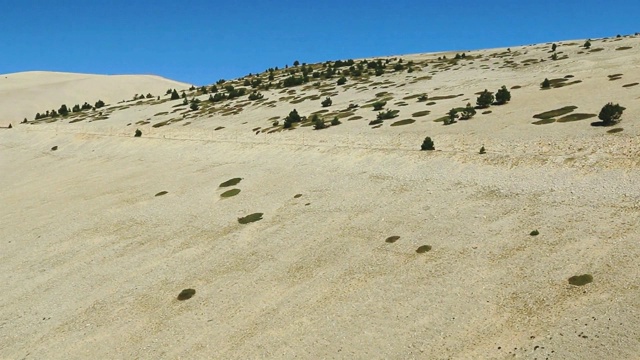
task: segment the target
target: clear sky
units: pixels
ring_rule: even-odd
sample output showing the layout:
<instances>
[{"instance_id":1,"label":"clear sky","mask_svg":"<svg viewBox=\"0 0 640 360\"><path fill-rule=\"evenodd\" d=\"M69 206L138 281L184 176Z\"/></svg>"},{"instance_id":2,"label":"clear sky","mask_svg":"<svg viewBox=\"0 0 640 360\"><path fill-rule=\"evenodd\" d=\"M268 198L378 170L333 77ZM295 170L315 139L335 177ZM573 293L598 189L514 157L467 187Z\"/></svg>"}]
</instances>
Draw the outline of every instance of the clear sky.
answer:
<instances>
[{"instance_id":1,"label":"clear sky","mask_svg":"<svg viewBox=\"0 0 640 360\"><path fill-rule=\"evenodd\" d=\"M38 70L109 74L153 74L198 85L210 84L221 78L229 79L263 71L270 67L289 65L295 60L310 63L331 60L453 50L468 50L566 40L632 34L640 31L640 0L473 0L414 0L353 0L284 0L280 1L188 0L84 0L0 0L0 73Z\"/></svg>"}]
</instances>

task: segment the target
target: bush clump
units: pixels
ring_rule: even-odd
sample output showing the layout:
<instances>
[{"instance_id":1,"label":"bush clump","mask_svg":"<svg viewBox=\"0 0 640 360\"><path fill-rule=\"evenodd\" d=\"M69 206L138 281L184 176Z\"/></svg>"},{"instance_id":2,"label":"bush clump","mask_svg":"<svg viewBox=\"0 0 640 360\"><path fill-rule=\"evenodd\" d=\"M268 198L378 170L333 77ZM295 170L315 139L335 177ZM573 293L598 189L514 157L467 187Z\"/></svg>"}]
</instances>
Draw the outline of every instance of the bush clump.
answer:
<instances>
[{"instance_id":1,"label":"bush clump","mask_svg":"<svg viewBox=\"0 0 640 360\"><path fill-rule=\"evenodd\" d=\"M399 112L398 110L389 110L388 108L388 110L381 112L380 111L377 115L377 120L385 120L395 118Z\"/></svg>"},{"instance_id":2,"label":"bush clump","mask_svg":"<svg viewBox=\"0 0 640 360\"><path fill-rule=\"evenodd\" d=\"M599 114L598 117L602 121L605 126L613 125L619 122L622 114L625 108L617 104L610 103L604 105Z\"/></svg>"},{"instance_id":3,"label":"bush clump","mask_svg":"<svg viewBox=\"0 0 640 360\"><path fill-rule=\"evenodd\" d=\"M347 81L346 77L342 76L342 78L341 76L337 82L337 85L344 85Z\"/></svg>"},{"instance_id":4,"label":"bush clump","mask_svg":"<svg viewBox=\"0 0 640 360\"><path fill-rule=\"evenodd\" d=\"M467 120L472 118L476 113L476 111L474 107L469 103L468 102L466 106L463 111L462 109L459 119L460 117L460 120Z\"/></svg>"},{"instance_id":5,"label":"bush clump","mask_svg":"<svg viewBox=\"0 0 640 360\"><path fill-rule=\"evenodd\" d=\"M249 96L248 95L249 100L259 100L264 98L264 95L258 92L253 91Z\"/></svg>"},{"instance_id":6,"label":"bush clump","mask_svg":"<svg viewBox=\"0 0 640 360\"><path fill-rule=\"evenodd\" d=\"M292 124L295 123L302 121L301 117L298 113L296 109L293 109L289 114L284 120L284 128L291 128Z\"/></svg>"},{"instance_id":7,"label":"bush clump","mask_svg":"<svg viewBox=\"0 0 640 360\"><path fill-rule=\"evenodd\" d=\"M377 101L372 104L373 108L374 111L378 111L382 110L387 103L386 101Z\"/></svg>"},{"instance_id":8,"label":"bush clump","mask_svg":"<svg viewBox=\"0 0 640 360\"><path fill-rule=\"evenodd\" d=\"M142 134L141 130L137 129L136 130L134 136L135 137L141 137L142 135Z\"/></svg>"},{"instance_id":9,"label":"bush clump","mask_svg":"<svg viewBox=\"0 0 640 360\"><path fill-rule=\"evenodd\" d=\"M549 79L547 78L545 78L543 82L541 84L541 88L544 89L549 89L551 84L550 83Z\"/></svg>"},{"instance_id":10,"label":"bush clump","mask_svg":"<svg viewBox=\"0 0 640 360\"><path fill-rule=\"evenodd\" d=\"M495 98L492 92L489 92L489 91L485 89L478 97L476 103L479 108L486 108L488 107L494 102Z\"/></svg>"},{"instance_id":11,"label":"bush clump","mask_svg":"<svg viewBox=\"0 0 640 360\"><path fill-rule=\"evenodd\" d=\"M434 144L433 140L429 137L426 137L423 142L421 146L421 150L426 151L430 151L435 150Z\"/></svg>"},{"instance_id":12,"label":"bush clump","mask_svg":"<svg viewBox=\"0 0 640 360\"><path fill-rule=\"evenodd\" d=\"M508 89L504 85L496 92L495 99L497 105L502 105L506 103L511 100L511 95Z\"/></svg>"},{"instance_id":13,"label":"bush clump","mask_svg":"<svg viewBox=\"0 0 640 360\"><path fill-rule=\"evenodd\" d=\"M328 107L332 105L332 101L330 97L326 97L326 99L321 102L322 107Z\"/></svg>"},{"instance_id":14,"label":"bush clump","mask_svg":"<svg viewBox=\"0 0 640 360\"><path fill-rule=\"evenodd\" d=\"M311 121L314 125L314 129L318 130L323 129L327 127L322 119L316 114L314 114L311 119Z\"/></svg>"},{"instance_id":15,"label":"bush clump","mask_svg":"<svg viewBox=\"0 0 640 360\"><path fill-rule=\"evenodd\" d=\"M331 125L334 126L336 126L341 124L341 122L337 116L331 121Z\"/></svg>"}]
</instances>

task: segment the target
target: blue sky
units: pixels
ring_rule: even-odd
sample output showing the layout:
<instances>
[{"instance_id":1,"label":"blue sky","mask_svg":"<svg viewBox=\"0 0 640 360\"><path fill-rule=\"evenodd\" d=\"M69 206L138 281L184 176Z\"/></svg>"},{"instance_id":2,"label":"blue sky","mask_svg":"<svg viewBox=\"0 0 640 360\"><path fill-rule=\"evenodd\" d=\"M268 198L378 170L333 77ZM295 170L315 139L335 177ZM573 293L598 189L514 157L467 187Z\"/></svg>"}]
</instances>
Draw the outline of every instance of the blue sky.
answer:
<instances>
[{"instance_id":1,"label":"blue sky","mask_svg":"<svg viewBox=\"0 0 640 360\"><path fill-rule=\"evenodd\" d=\"M198 85L210 84L221 78L229 79L263 71L270 67L289 65L295 60L310 63L332 60L451 50L466 50L512 46L569 39L591 38L640 33L640 0L533 0L446 1L442 0L409 1L405 0L386 1L288 0L279 1L129 0L84 1L76 0L0 0L0 73L40 70L108 74L154 74Z\"/></svg>"}]
</instances>

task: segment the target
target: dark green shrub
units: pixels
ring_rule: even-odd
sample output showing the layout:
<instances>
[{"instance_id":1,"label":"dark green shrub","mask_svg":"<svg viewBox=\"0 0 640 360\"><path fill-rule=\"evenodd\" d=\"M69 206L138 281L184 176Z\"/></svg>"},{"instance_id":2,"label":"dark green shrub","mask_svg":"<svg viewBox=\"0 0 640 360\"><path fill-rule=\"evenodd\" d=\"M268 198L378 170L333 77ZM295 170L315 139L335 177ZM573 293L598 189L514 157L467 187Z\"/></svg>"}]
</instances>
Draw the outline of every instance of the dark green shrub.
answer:
<instances>
[{"instance_id":1,"label":"dark green shrub","mask_svg":"<svg viewBox=\"0 0 640 360\"><path fill-rule=\"evenodd\" d=\"M372 104L374 112L375 111L379 111L383 109L387 102L385 101L377 101Z\"/></svg>"},{"instance_id":2,"label":"dark green shrub","mask_svg":"<svg viewBox=\"0 0 640 360\"><path fill-rule=\"evenodd\" d=\"M284 119L285 123L291 123L289 124L300 122L302 119L300 115L298 113L296 109L295 109L291 111L288 116Z\"/></svg>"},{"instance_id":3,"label":"dark green shrub","mask_svg":"<svg viewBox=\"0 0 640 360\"><path fill-rule=\"evenodd\" d=\"M94 106L96 110L97 109L101 108L105 106L105 104L102 100L98 100L95 104Z\"/></svg>"},{"instance_id":4,"label":"dark green shrub","mask_svg":"<svg viewBox=\"0 0 640 360\"><path fill-rule=\"evenodd\" d=\"M485 154L486 152L484 145L480 148L479 153L480 154Z\"/></svg>"},{"instance_id":5,"label":"dark green shrub","mask_svg":"<svg viewBox=\"0 0 640 360\"><path fill-rule=\"evenodd\" d=\"M332 101L330 97L326 97L326 99L321 102L322 107L328 107L332 105Z\"/></svg>"},{"instance_id":6,"label":"dark green shrub","mask_svg":"<svg viewBox=\"0 0 640 360\"><path fill-rule=\"evenodd\" d=\"M460 115L460 120L467 120L472 118L476 113L476 111L474 107L472 107L470 103L467 103L466 107L462 111Z\"/></svg>"},{"instance_id":7,"label":"dark green shrub","mask_svg":"<svg viewBox=\"0 0 640 360\"><path fill-rule=\"evenodd\" d=\"M421 150L435 150L434 143L430 137L426 137L423 142L421 146Z\"/></svg>"},{"instance_id":8,"label":"dark green shrub","mask_svg":"<svg viewBox=\"0 0 640 360\"><path fill-rule=\"evenodd\" d=\"M134 136L135 137L141 137L142 135L142 134L141 130L137 129L136 130Z\"/></svg>"},{"instance_id":9,"label":"dark green shrub","mask_svg":"<svg viewBox=\"0 0 640 360\"><path fill-rule=\"evenodd\" d=\"M591 44L590 40L588 40L584 43L583 47L586 49L590 49L591 45Z\"/></svg>"},{"instance_id":10,"label":"dark green shrub","mask_svg":"<svg viewBox=\"0 0 640 360\"><path fill-rule=\"evenodd\" d=\"M383 112L379 112L377 115L377 120L385 120L395 118L399 112L398 110L387 110Z\"/></svg>"},{"instance_id":11,"label":"dark green shrub","mask_svg":"<svg viewBox=\"0 0 640 360\"><path fill-rule=\"evenodd\" d=\"M454 108L452 108L448 113L448 118L445 119L444 124L444 125L448 125L456 123L457 115L457 110Z\"/></svg>"},{"instance_id":12,"label":"dark green shrub","mask_svg":"<svg viewBox=\"0 0 640 360\"><path fill-rule=\"evenodd\" d=\"M265 96L258 92L253 92L248 96L249 100L257 100L265 98L263 97Z\"/></svg>"},{"instance_id":13,"label":"dark green shrub","mask_svg":"<svg viewBox=\"0 0 640 360\"><path fill-rule=\"evenodd\" d=\"M557 47L558 46L554 43L553 42L551 49L551 51L555 52Z\"/></svg>"},{"instance_id":14,"label":"dark green shrub","mask_svg":"<svg viewBox=\"0 0 640 360\"><path fill-rule=\"evenodd\" d=\"M331 121L331 125L334 126L340 125L341 123L338 117L337 116Z\"/></svg>"},{"instance_id":15,"label":"dark green shrub","mask_svg":"<svg viewBox=\"0 0 640 360\"><path fill-rule=\"evenodd\" d=\"M192 101L190 105L190 109L193 111L195 111L199 109L199 105L198 102Z\"/></svg>"},{"instance_id":16,"label":"dark green shrub","mask_svg":"<svg viewBox=\"0 0 640 360\"><path fill-rule=\"evenodd\" d=\"M72 111L72 112L76 113L74 112L80 112L81 110L80 106L81 105L77 104L73 106Z\"/></svg>"},{"instance_id":17,"label":"dark green shrub","mask_svg":"<svg viewBox=\"0 0 640 360\"><path fill-rule=\"evenodd\" d=\"M174 100L180 99L180 96L178 92L174 89L173 90L171 93L171 98L169 99Z\"/></svg>"},{"instance_id":18,"label":"dark green shrub","mask_svg":"<svg viewBox=\"0 0 640 360\"><path fill-rule=\"evenodd\" d=\"M428 95L427 94L423 94L419 97L418 98L418 102L422 102L427 101L428 97Z\"/></svg>"},{"instance_id":19,"label":"dark green shrub","mask_svg":"<svg viewBox=\"0 0 640 360\"><path fill-rule=\"evenodd\" d=\"M490 106L493 103L495 99L493 93L492 93L485 89L478 97L476 103L479 108L486 108Z\"/></svg>"},{"instance_id":20,"label":"dark green shrub","mask_svg":"<svg viewBox=\"0 0 640 360\"><path fill-rule=\"evenodd\" d=\"M541 88L544 89L549 89L550 87L550 80L549 82L548 78L545 78L543 82L541 84Z\"/></svg>"},{"instance_id":21,"label":"dark green shrub","mask_svg":"<svg viewBox=\"0 0 640 360\"><path fill-rule=\"evenodd\" d=\"M530 232L531 237L532 236L536 236L539 235L539 231L537 229Z\"/></svg>"},{"instance_id":22,"label":"dark green shrub","mask_svg":"<svg viewBox=\"0 0 640 360\"><path fill-rule=\"evenodd\" d=\"M622 114L625 108L618 104L608 103L602 108L598 116L599 119L607 126L615 124L619 122Z\"/></svg>"},{"instance_id":23,"label":"dark green shrub","mask_svg":"<svg viewBox=\"0 0 640 360\"><path fill-rule=\"evenodd\" d=\"M555 61L555 60L559 60L558 59L557 53L554 52L551 57L551 59Z\"/></svg>"},{"instance_id":24,"label":"dark green shrub","mask_svg":"<svg viewBox=\"0 0 640 360\"><path fill-rule=\"evenodd\" d=\"M495 98L497 106L498 105L502 105L506 103L511 100L511 95L508 89L503 85L497 92Z\"/></svg>"},{"instance_id":25,"label":"dark green shrub","mask_svg":"<svg viewBox=\"0 0 640 360\"><path fill-rule=\"evenodd\" d=\"M323 120L316 114L314 114L311 119L311 121L314 125L314 128L317 130L326 128L326 126Z\"/></svg>"},{"instance_id":26,"label":"dark green shrub","mask_svg":"<svg viewBox=\"0 0 640 360\"><path fill-rule=\"evenodd\" d=\"M69 111L66 105L64 104L59 108L58 113L63 116L67 116L69 112Z\"/></svg>"},{"instance_id":27,"label":"dark green shrub","mask_svg":"<svg viewBox=\"0 0 640 360\"><path fill-rule=\"evenodd\" d=\"M342 76L342 78L341 76L337 82L337 85L344 85L347 81L346 77Z\"/></svg>"},{"instance_id":28,"label":"dark green shrub","mask_svg":"<svg viewBox=\"0 0 640 360\"><path fill-rule=\"evenodd\" d=\"M296 77L292 75L284 79L282 84L283 84L284 87L291 87L300 85L304 83L305 82L303 77Z\"/></svg>"}]
</instances>

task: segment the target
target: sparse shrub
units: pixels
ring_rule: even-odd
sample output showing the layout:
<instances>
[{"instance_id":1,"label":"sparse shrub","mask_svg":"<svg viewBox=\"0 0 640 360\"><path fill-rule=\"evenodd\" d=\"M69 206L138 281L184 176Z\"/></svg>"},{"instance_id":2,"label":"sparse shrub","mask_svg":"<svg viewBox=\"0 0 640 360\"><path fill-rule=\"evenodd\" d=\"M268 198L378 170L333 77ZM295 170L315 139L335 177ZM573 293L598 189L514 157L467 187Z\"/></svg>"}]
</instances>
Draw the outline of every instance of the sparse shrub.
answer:
<instances>
[{"instance_id":1,"label":"sparse shrub","mask_svg":"<svg viewBox=\"0 0 640 360\"><path fill-rule=\"evenodd\" d=\"M375 76L380 76L384 74L384 69L385 68L379 67L375 69Z\"/></svg>"},{"instance_id":2,"label":"sparse shrub","mask_svg":"<svg viewBox=\"0 0 640 360\"><path fill-rule=\"evenodd\" d=\"M377 120L385 120L395 118L399 112L398 110L389 110L389 109L383 112L379 112L377 115Z\"/></svg>"},{"instance_id":3,"label":"sparse shrub","mask_svg":"<svg viewBox=\"0 0 640 360\"><path fill-rule=\"evenodd\" d=\"M454 108L452 108L448 113L448 118L445 119L444 124L444 125L448 125L456 123L457 115L457 110Z\"/></svg>"},{"instance_id":4,"label":"sparse shrub","mask_svg":"<svg viewBox=\"0 0 640 360\"><path fill-rule=\"evenodd\" d=\"M590 40L588 40L584 43L583 47L586 49L590 49L591 45L591 44Z\"/></svg>"},{"instance_id":5,"label":"sparse shrub","mask_svg":"<svg viewBox=\"0 0 640 360\"><path fill-rule=\"evenodd\" d=\"M257 100L265 98L263 97L265 96L258 92L253 92L248 96L249 100Z\"/></svg>"},{"instance_id":6,"label":"sparse shrub","mask_svg":"<svg viewBox=\"0 0 640 360\"><path fill-rule=\"evenodd\" d=\"M171 98L169 99L174 100L180 99L180 96L178 92L174 89L173 90L171 93Z\"/></svg>"},{"instance_id":7,"label":"sparse shrub","mask_svg":"<svg viewBox=\"0 0 640 360\"><path fill-rule=\"evenodd\" d=\"M64 104L59 108L58 113L63 116L67 116L69 112L69 111L66 105Z\"/></svg>"},{"instance_id":8,"label":"sparse shrub","mask_svg":"<svg viewBox=\"0 0 640 360\"><path fill-rule=\"evenodd\" d=\"M435 150L434 143L430 137L426 137L423 142L421 146L421 150L428 150L430 151Z\"/></svg>"},{"instance_id":9,"label":"sparse shrub","mask_svg":"<svg viewBox=\"0 0 640 360\"><path fill-rule=\"evenodd\" d=\"M383 109L387 102L385 101L377 101L372 104L374 112L375 111L379 111Z\"/></svg>"},{"instance_id":10,"label":"sparse shrub","mask_svg":"<svg viewBox=\"0 0 640 360\"><path fill-rule=\"evenodd\" d=\"M311 120L314 125L314 127L317 131L318 130L326 128L326 126L323 120L316 114L314 114Z\"/></svg>"},{"instance_id":11,"label":"sparse shrub","mask_svg":"<svg viewBox=\"0 0 640 360\"><path fill-rule=\"evenodd\" d=\"M275 120L272 125L272 126L276 127L279 126L279 121L277 120Z\"/></svg>"},{"instance_id":12,"label":"sparse shrub","mask_svg":"<svg viewBox=\"0 0 640 360\"><path fill-rule=\"evenodd\" d=\"M217 93L219 91L217 86L214 84L215 85L211 86L210 91L212 93Z\"/></svg>"},{"instance_id":13,"label":"sparse shrub","mask_svg":"<svg viewBox=\"0 0 640 360\"><path fill-rule=\"evenodd\" d=\"M336 126L341 124L341 122L337 116L336 117L335 116L333 120L332 118L331 124L332 126Z\"/></svg>"},{"instance_id":14,"label":"sparse shrub","mask_svg":"<svg viewBox=\"0 0 640 360\"><path fill-rule=\"evenodd\" d=\"M105 106L105 104L102 100L98 100L95 104L94 106L96 110L97 109L101 108Z\"/></svg>"},{"instance_id":15,"label":"sparse shrub","mask_svg":"<svg viewBox=\"0 0 640 360\"><path fill-rule=\"evenodd\" d=\"M480 148L479 153L480 154L485 154L486 152L484 145Z\"/></svg>"},{"instance_id":16,"label":"sparse shrub","mask_svg":"<svg viewBox=\"0 0 640 360\"><path fill-rule=\"evenodd\" d=\"M464 109L461 113L460 116L460 120L467 120L472 118L476 113L476 111L473 106L472 107L470 103L467 103L466 107Z\"/></svg>"},{"instance_id":17,"label":"sparse shrub","mask_svg":"<svg viewBox=\"0 0 640 360\"><path fill-rule=\"evenodd\" d=\"M555 61L555 60L559 60L558 59L557 53L554 52L551 57L551 59Z\"/></svg>"},{"instance_id":18,"label":"sparse shrub","mask_svg":"<svg viewBox=\"0 0 640 360\"><path fill-rule=\"evenodd\" d=\"M328 107L332 105L332 101L330 97L326 97L326 99L321 102L322 107Z\"/></svg>"},{"instance_id":19,"label":"sparse shrub","mask_svg":"<svg viewBox=\"0 0 640 360\"><path fill-rule=\"evenodd\" d=\"M403 64L399 63L397 63L394 67L394 71L398 72L404 70L404 68Z\"/></svg>"},{"instance_id":20,"label":"sparse shrub","mask_svg":"<svg viewBox=\"0 0 640 360\"><path fill-rule=\"evenodd\" d=\"M544 89L549 89L550 87L550 80L549 82L548 78L545 78L543 82L541 84L541 88Z\"/></svg>"},{"instance_id":21,"label":"sparse shrub","mask_svg":"<svg viewBox=\"0 0 640 360\"><path fill-rule=\"evenodd\" d=\"M291 87L300 85L304 83L305 82L304 77L296 77L292 75L284 79L282 84L283 84L284 87Z\"/></svg>"},{"instance_id":22,"label":"sparse shrub","mask_svg":"<svg viewBox=\"0 0 640 360\"><path fill-rule=\"evenodd\" d=\"M80 112L81 110L80 106L81 105L77 104L73 106L72 111L72 112L76 113L74 112Z\"/></svg>"},{"instance_id":23,"label":"sparse shrub","mask_svg":"<svg viewBox=\"0 0 640 360\"><path fill-rule=\"evenodd\" d=\"M426 94L422 94L418 99L419 102L423 102L428 100L428 95Z\"/></svg>"},{"instance_id":24,"label":"sparse shrub","mask_svg":"<svg viewBox=\"0 0 640 360\"><path fill-rule=\"evenodd\" d=\"M344 85L347 81L346 77L342 76L342 78L341 76L337 82L337 85Z\"/></svg>"},{"instance_id":25,"label":"sparse shrub","mask_svg":"<svg viewBox=\"0 0 640 360\"><path fill-rule=\"evenodd\" d=\"M137 129L136 130L134 136L135 137L141 137L142 135L142 134L141 130Z\"/></svg>"},{"instance_id":26,"label":"sparse shrub","mask_svg":"<svg viewBox=\"0 0 640 360\"><path fill-rule=\"evenodd\" d=\"M495 97L496 103L496 104L501 105L505 104L506 103L511 100L511 95L508 89L503 85L497 92Z\"/></svg>"},{"instance_id":27,"label":"sparse shrub","mask_svg":"<svg viewBox=\"0 0 640 360\"><path fill-rule=\"evenodd\" d=\"M284 120L284 128L290 128L294 122L295 123L300 122L302 119L300 115L298 113L296 109L293 109L289 114Z\"/></svg>"},{"instance_id":28,"label":"sparse shrub","mask_svg":"<svg viewBox=\"0 0 640 360\"><path fill-rule=\"evenodd\" d=\"M198 102L194 101L192 101L190 105L190 109L193 111L197 111L199 109L199 105Z\"/></svg>"},{"instance_id":29,"label":"sparse shrub","mask_svg":"<svg viewBox=\"0 0 640 360\"><path fill-rule=\"evenodd\" d=\"M493 93L485 89L478 97L476 103L479 108L486 108L490 106L494 101L495 99Z\"/></svg>"},{"instance_id":30,"label":"sparse shrub","mask_svg":"<svg viewBox=\"0 0 640 360\"><path fill-rule=\"evenodd\" d=\"M184 105L188 105L189 103L187 99L186 100L186 96L183 100L182 104Z\"/></svg>"},{"instance_id":31,"label":"sparse shrub","mask_svg":"<svg viewBox=\"0 0 640 360\"><path fill-rule=\"evenodd\" d=\"M551 49L551 51L555 52L557 47L558 46L554 43L553 42Z\"/></svg>"},{"instance_id":32,"label":"sparse shrub","mask_svg":"<svg viewBox=\"0 0 640 360\"><path fill-rule=\"evenodd\" d=\"M619 122L622 114L625 108L617 104L610 103L604 105L599 114L598 117L603 122L605 126L613 125Z\"/></svg>"}]
</instances>

